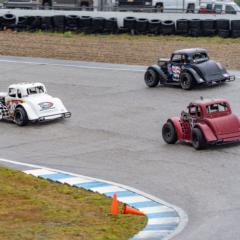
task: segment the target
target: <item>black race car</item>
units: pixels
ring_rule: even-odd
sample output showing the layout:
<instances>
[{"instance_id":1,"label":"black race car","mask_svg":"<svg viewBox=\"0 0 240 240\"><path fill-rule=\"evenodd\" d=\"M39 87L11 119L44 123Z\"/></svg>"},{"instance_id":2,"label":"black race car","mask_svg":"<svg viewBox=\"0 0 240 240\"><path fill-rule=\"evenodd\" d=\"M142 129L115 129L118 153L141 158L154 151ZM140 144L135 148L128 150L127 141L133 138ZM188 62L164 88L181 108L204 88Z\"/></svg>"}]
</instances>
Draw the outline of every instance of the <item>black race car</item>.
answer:
<instances>
[{"instance_id":1,"label":"black race car","mask_svg":"<svg viewBox=\"0 0 240 240\"><path fill-rule=\"evenodd\" d=\"M145 74L145 82L148 87L156 87L158 84L179 85L185 90L189 90L198 84L204 84L211 85L217 83L221 83L227 81L231 81L235 80L235 76L230 76L224 67L219 63L209 59L206 49L194 48L191 49L184 49L173 52L170 59L159 59L158 64L149 66Z\"/></svg>"}]
</instances>

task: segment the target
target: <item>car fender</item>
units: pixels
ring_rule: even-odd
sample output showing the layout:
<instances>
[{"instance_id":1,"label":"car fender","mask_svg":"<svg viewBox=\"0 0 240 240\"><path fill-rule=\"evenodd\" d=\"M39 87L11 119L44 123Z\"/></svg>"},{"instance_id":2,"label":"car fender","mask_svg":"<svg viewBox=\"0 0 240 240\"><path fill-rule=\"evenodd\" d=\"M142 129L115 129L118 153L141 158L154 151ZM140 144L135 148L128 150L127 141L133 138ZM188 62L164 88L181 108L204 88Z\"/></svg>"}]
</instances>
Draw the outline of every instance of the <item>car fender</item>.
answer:
<instances>
[{"instance_id":1,"label":"car fender","mask_svg":"<svg viewBox=\"0 0 240 240\"><path fill-rule=\"evenodd\" d=\"M167 81L167 77L165 73L163 71L159 65L156 64L154 65L149 66L147 70L150 70L151 69L158 73L160 81L160 83L163 83Z\"/></svg>"},{"instance_id":2,"label":"car fender","mask_svg":"<svg viewBox=\"0 0 240 240\"><path fill-rule=\"evenodd\" d=\"M173 117L167 120L171 122L172 122L175 128L177 135L177 137L179 141L183 140L183 134L181 125L180 120L180 118L178 117Z\"/></svg>"},{"instance_id":3,"label":"car fender","mask_svg":"<svg viewBox=\"0 0 240 240\"><path fill-rule=\"evenodd\" d=\"M67 110L62 101L60 98L53 98L54 100L54 102L60 112L67 112Z\"/></svg>"},{"instance_id":4,"label":"car fender","mask_svg":"<svg viewBox=\"0 0 240 240\"><path fill-rule=\"evenodd\" d=\"M190 73L198 84L205 82L203 78L201 78L199 74L198 75L197 71L190 67L186 67L182 70L181 74L185 72L186 72ZM181 76L180 77L181 79Z\"/></svg>"},{"instance_id":5,"label":"car fender","mask_svg":"<svg viewBox=\"0 0 240 240\"><path fill-rule=\"evenodd\" d=\"M21 107L26 111L27 115L29 120L37 120L38 118L37 114L34 112L31 106L28 106L30 105L24 102L22 103L17 105L16 108Z\"/></svg>"},{"instance_id":6,"label":"car fender","mask_svg":"<svg viewBox=\"0 0 240 240\"><path fill-rule=\"evenodd\" d=\"M212 142L217 140L217 138L211 128L206 124L203 124L199 123L194 126L197 127L202 131L202 132L207 142Z\"/></svg>"}]
</instances>

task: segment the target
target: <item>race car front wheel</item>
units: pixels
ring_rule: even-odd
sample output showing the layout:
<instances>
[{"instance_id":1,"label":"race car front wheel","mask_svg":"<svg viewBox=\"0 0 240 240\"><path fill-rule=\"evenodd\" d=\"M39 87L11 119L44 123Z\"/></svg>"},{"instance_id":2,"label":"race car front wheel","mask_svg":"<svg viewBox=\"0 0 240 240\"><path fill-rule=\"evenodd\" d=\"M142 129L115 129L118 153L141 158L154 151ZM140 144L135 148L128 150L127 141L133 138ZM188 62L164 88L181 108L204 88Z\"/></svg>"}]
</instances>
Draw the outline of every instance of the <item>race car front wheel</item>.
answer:
<instances>
[{"instance_id":1,"label":"race car front wheel","mask_svg":"<svg viewBox=\"0 0 240 240\"><path fill-rule=\"evenodd\" d=\"M194 80L191 74L187 72L185 72L181 74L180 81L182 89L187 90L189 90L193 88L194 86Z\"/></svg>"},{"instance_id":2,"label":"race car front wheel","mask_svg":"<svg viewBox=\"0 0 240 240\"><path fill-rule=\"evenodd\" d=\"M16 107L15 114L15 120L14 118L15 123L19 126L23 126L27 125L28 121L28 117L26 112L25 109L21 108L23 107L18 107L17 109Z\"/></svg>"},{"instance_id":3,"label":"race car front wheel","mask_svg":"<svg viewBox=\"0 0 240 240\"><path fill-rule=\"evenodd\" d=\"M144 78L145 82L148 87L156 87L159 83L159 77L157 73L152 69L148 69L145 74Z\"/></svg>"},{"instance_id":4,"label":"race car front wheel","mask_svg":"<svg viewBox=\"0 0 240 240\"><path fill-rule=\"evenodd\" d=\"M178 139L177 140L177 135L175 127L171 121L169 121L163 125L162 132L162 136L165 142L169 144L175 144Z\"/></svg>"}]
</instances>

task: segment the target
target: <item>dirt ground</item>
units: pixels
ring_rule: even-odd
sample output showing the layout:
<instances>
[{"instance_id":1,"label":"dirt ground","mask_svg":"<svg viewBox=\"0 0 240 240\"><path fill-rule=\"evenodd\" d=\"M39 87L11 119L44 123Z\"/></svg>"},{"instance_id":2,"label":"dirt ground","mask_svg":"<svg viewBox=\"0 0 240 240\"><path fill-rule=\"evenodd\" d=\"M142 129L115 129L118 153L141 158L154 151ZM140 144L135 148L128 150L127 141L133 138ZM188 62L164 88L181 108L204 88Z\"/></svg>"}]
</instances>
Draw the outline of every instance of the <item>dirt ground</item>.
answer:
<instances>
[{"instance_id":1,"label":"dirt ground","mask_svg":"<svg viewBox=\"0 0 240 240\"><path fill-rule=\"evenodd\" d=\"M239 59L240 53L240 39L203 38L196 38L169 36L160 36L156 37L150 36L111 35L88 35L67 33L63 34L51 33L27 33L5 32L0 32L0 55L25 56L65 59L91 61L130 64L148 65L156 62L159 57L168 57L173 50L184 48L199 47L208 49L211 58L220 62L230 69L240 69L240 63Z\"/></svg>"}]
</instances>

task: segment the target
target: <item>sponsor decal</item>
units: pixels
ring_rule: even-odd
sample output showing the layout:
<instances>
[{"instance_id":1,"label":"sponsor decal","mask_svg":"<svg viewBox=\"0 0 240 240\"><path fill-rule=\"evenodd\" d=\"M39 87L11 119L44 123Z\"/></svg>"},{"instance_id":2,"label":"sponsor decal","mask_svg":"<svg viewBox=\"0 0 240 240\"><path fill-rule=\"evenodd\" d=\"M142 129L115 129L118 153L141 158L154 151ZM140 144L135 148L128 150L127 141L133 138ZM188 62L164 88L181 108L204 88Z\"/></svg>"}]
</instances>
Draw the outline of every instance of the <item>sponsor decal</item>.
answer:
<instances>
[{"instance_id":1,"label":"sponsor decal","mask_svg":"<svg viewBox=\"0 0 240 240\"><path fill-rule=\"evenodd\" d=\"M170 65L168 67L168 71L171 76L173 81L179 81L179 77L181 72L181 68L180 66Z\"/></svg>"},{"instance_id":2,"label":"sponsor decal","mask_svg":"<svg viewBox=\"0 0 240 240\"><path fill-rule=\"evenodd\" d=\"M53 105L55 105L51 102L42 102L38 104L40 106L41 110L39 111L50 110L48 109L53 109Z\"/></svg>"}]
</instances>

